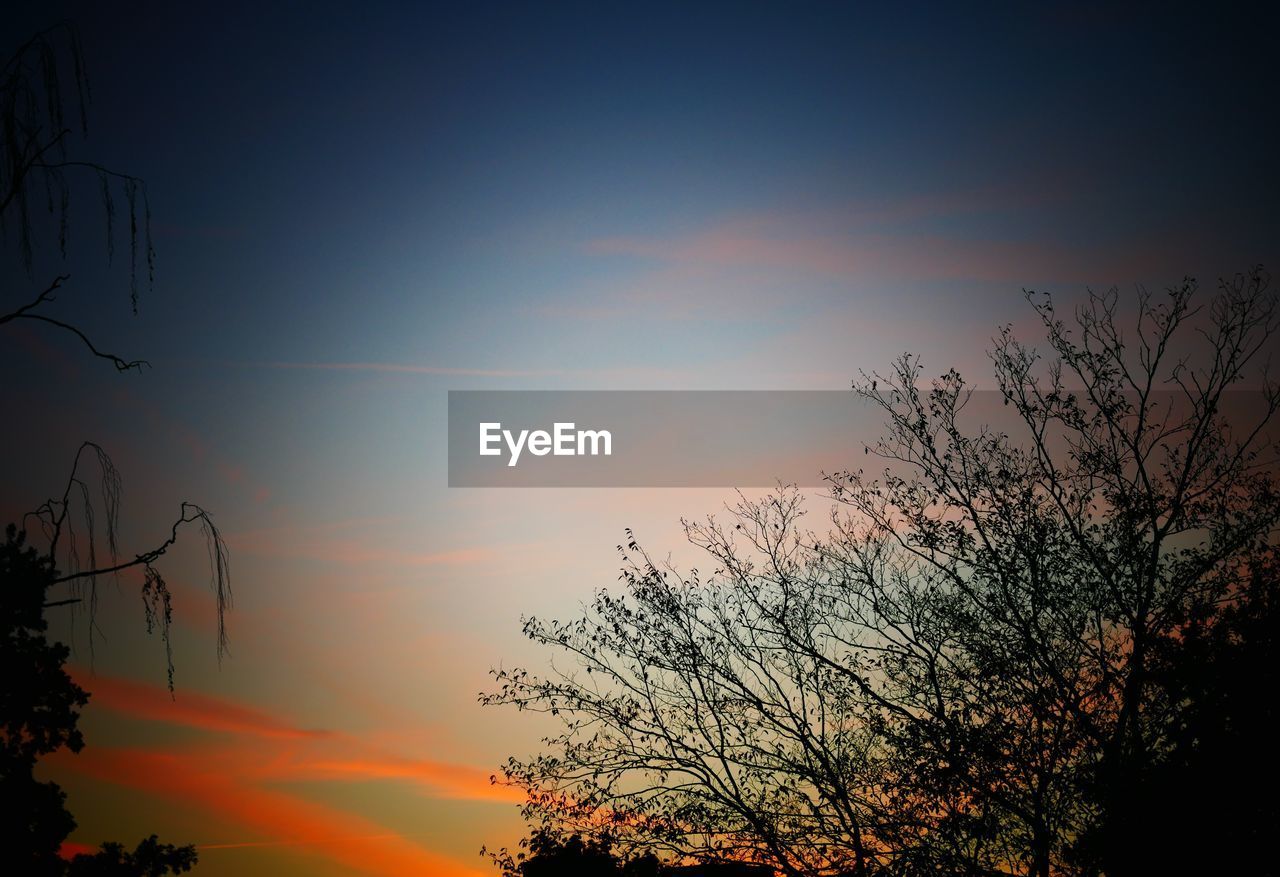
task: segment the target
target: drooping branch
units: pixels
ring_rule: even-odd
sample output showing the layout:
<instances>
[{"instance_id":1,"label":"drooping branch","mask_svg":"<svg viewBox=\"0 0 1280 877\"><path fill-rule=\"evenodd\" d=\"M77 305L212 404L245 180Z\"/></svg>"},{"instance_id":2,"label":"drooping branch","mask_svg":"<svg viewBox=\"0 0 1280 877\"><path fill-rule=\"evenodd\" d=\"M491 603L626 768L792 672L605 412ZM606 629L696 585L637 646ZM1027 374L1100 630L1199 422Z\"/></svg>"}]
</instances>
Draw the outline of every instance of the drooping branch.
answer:
<instances>
[{"instance_id":1,"label":"drooping branch","mask_svg":"<svg viewBox=\"0 0 1280 877\"><path fill-rule=\"evenodd\" d=\"M89 85L78 33L73 25L64 21L35 35L13 53L0 71L0 235L15 228L21 261L28 274L33 266L33 202L46 201L48 214L57 220L58 252L66 259L72 185L68 172L86 172L98 178L100 200L104 209L108 262L113 259L115 245L116 191L123 190L128 212L130 259L130 304L135 315L138 311L140 262L145 262L148 286L154 283L155 253L151 235L150 206L144 179L70 154L67 141L72 129L65 123L63 90L68 78L74 87L75 105L81 134L88 135Z\"/></svg>"},{"instance_id":2,"label":"drooping branch","mask_svg":"<svg viewBox=\"0 0 1280 877\"><path fill-rule=\"evenodd\" d=\"M51 585L66 584L73 589L73 597L49 601L46 608L79 603L87 597L90 620L91 643L97 597L96 584L99 576L116 576L131 569L141 569L143 576L142 596L148 633L158 629L165 644L169 683L172 688L174 667L169 632L172 609L170 594L165 578L155 564L178 542L180 530L189 524L198 524L208 551L210 582L217 605L217 652L219 660L226 654L229 643L225 617L232 604L230 565L226 543L208 511L196 503L181 502L179 514L171 525L168 537L156 546L126 559L119 556L117 528L120 509L121 478L109 456L96 443L84 442L76 454L62 497L52 498L26 516L39 524L47 540L47 554L57 562L60 555L66 561L67 571L54 578ZM91 454L99 469L97 500L91 493L88 480L82 472L85 457ZM106 562L99 562L95 507L101 506L106 530ZM79 521L83 521L85 564L82 560L74 506L78 508ZM87 585L87 595L77 592Z\"/></svg>"},{"instance_id":3,"label":"drooping branch","mask_svg":"<svg viewBox=\"0 0 1280 877\"><path fill-rule=\"evenodd\" d=\"M151 364L146 360L126 360L114 354L99 350L87 336L79 329L67 323L46 316L27 314L23 318L44 322L69 331L81 339L94 356L108 360L120 371L141 370Z\"/></svg>"},{"instance_id":4,"label":"drooping branch","mask_svg":"<svg viewBox=\"0 0 1280 877\"><path fill-rule=\"evenodd\" d=\"M79 338L95 357L108 360L121 372L133 370L141 372L144 367L150 367L148 360L127 360L115 354L101 350L92 341L81 329L67 322L41 314L34 313L34 309L48 302L56 301L52 292L60 288L62 283L68 279L70 275L59 275L51 285L34 300L11 313L0 316L0 326L16 320L30 320L45 323L67 331Z\"/></svg>"}]
</instances>

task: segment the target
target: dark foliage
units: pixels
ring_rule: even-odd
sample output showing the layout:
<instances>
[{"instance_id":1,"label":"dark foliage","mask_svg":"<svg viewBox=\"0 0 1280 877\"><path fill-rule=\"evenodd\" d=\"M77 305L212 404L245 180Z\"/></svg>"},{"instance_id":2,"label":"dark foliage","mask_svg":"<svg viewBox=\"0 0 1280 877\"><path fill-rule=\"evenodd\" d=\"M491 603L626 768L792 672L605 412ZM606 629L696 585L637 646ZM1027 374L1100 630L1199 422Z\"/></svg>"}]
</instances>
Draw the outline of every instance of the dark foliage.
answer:
<instances>
[{"instance_id":1,"label":"dark foliage","mask_svg":"<svg viewBox=\"0 0 1280 877\"><path fill-rule=\"evenodd\" d=\"M160 844L154 836L140 843L133 852L126 852L119 844L107 843L93 856L78 855L70 864L58 855L61 845L77 824L66 806L66 795L56 783L39 781L34 774L39 758L63 748L77 753L85 746L77 721L90 696L66 674L67 646L47 640L44 612L47 591L59 578L51 560L26 544L25 535L10 524L0 551L0 665L5 668L0 687L0 861L16 873L36 877L59 875L118 875L122 877L149 877L189 870L196 860L195 848Z\"/></svg>"},{"instance_id":2,"label":"dark foliage","mask_svg":"<svg viewBox=\"0 0 1280 877\"><path fill-rule=\"evenodd\" d=\"M521 842L520 850L513 854L505 849L489 855L505 877L772 877L772 869L740 862L714 861L678 865L662 862L650 852L626 857L617 853L608 835L585 836L576 833L564 837L548 829L539 829Z\"/></svg>"},{"instance_id":3,"label":"dark foliage","mask_svg":"<svg viewBox=\"0 0 1280 877\"><path fill-rule=\"evenodd\" d=\"M1127 873L1180 874L1276 873L1262 863L1274 858L1274 830L1280 823L1280 800L1272 793L1280 779L1280 752L1274 742L1279 715L1274 694L1279 688L1280 580L1273 565L1255 571L1240 590L1222 604L1195 606L1177 633L1161 640L1153 649L1152 683L1165 704L1167 731L1164 746L1144 770L1104 782L1092 791L1103 800L1103 819L1079 842L1078 855L1095 869L1114 861Z\"/></svg>"},{"instance_id":4,"label":"dark foliage","mask_svg":"<svg viewBox=\"0 0 1280 877\"><path fill-rule=\"evenodd\" d=\"M39 758L65 746L76 753L84 746L77 724L80 710L88 700L87 692L75 685L62 666L70 654L64 644L47 642L43 604L56 575L51 563L26 544L24 536L10 524L0 555L0 666L5 668L0 693L0 733L3 737L0 753L0 849L4 849L4 860L16 866L21 874L58 874L64 863L57 856L62 841L76 826L65 806L65 794L55 783L38 781L33 774Z\"/></svg>"},{"instance_id":5,"label":"dark foliage","mask_svg":"<svg viewBox=\"0 0 1280 877\"><path fill-rule=\"evenodd\" d=\"M65 258L70 238L70 206L77 176L91 182L104 211L105 242L108 259L114 259L118 216L117 197L125 199L130 267L130 306L136 314L139 301L139 269L145 267L148 283L154 282L155 252L151 239L150 208L144 180L72 154L69 141L88 137L90 86L79 34L73 25L64 21L34 35L13 51L0 70L0 234L5 240L16 233L20 262L30 272L40 243L36 236L40 206L56 225L56 251ZM76 333L92 348L88 338L73 328L34 311L53 300L52 294L66 277L61 277L30 304L0 318L0 322L15 318L39 320ZM119 369L139 368L146 363L125 361L94 351L97 355L114 359Z\"/></svg>"},{"instance_id":6,"label":"dark foliage","mask_svg":"<svg viewBox=\"0 0 1280 877\"><path fill-rule=\"evenodd\" d=\"M116 540L122 481L107 453L95 443L83 442L77 450L64 488L23 519L44 542L39 551L26 544L26 533L9 527L0 570L0 626L4 637L0 689L0 727L4 733L0 783L0 862L22 874L155 875L188 871L196 860L194 848L162 844L152 835L131 851L113 842L68 864L57 855L61 844L75 827L60 787L34 778L36 759L62 748L78 753L84 743L76 723L88 696L65 673L66 646L46 641L46 610L87 603L92 649L98 578L138 567L143 575L142 593L147 631L158 630L166 643L168 682L173 687L173 662L168 638L172 606L166 581L154 564L175 544L181 527L197 523L206 538L219 618L218 657L227 645L223 618L230 600L227 548L205 509L184 501L166 539L149 549L121 558ZM78 32L72 24L62 23L36 34L17 48L0 69L0 239L17 244L18 260L30 278L38 256L68 257L71 193L89 183L103 207L108 262L115 256L118 197L123 197L128 228L130 307L137 314L140 272L153 282L155 264L145 183L139 178L76 156L69 145L74 133L88 135L89 84ZM36 287L38 294L0 289L0 323L51 326L78 339L93 356L107 360L120 371L141 370L146 361L126 359L99 348L82 327L52 313L69 277L64 274ZM45 243L56 225L56 247Z\"/></svg>"},{"instance_id":7,"label":"dark foliage","mask_svg":"<svg viewBox=\"0 0 1280 877\"><path fill-rule=\"evenodd\" d=\"M130 308L137 314L141 271L145 270L148 285L154 281L155 253L151 240L149 203L143 179L76 156L70 142L88 136L90 89L79 33L73 24L64 21L35 34L15 49L0 69L0 241L17 245L17 259L30 277L36 255L56 254L64 261L68 254L72 194L88 187L103 206L107 260L114 258L117 222L125 220L128 226ZM219 619L218 655L226 650L225 612L230 607L230 575L226 547L208 512L195 503L181 502L168 539L152 548L120 558L116 537L122 483L108 454L94 442L82 442L75 454L65 488L37 507L23 522L33 536L45 537L40 551L65 570L53 583L66 586L50 605L88 604L90 648L93 644L97 578L138 566L143 573L142 594L147 632L159 631L165 642L170 687L173 683L172 651L168 639L171 608L167 583L155 563L176 541L179 528L196 523L206 539ZM119 371L141 370L148 362L125 358L99 348L83 328L55 309L70 276L63 274L35 287L38 293L0 289L0 325L49 325L78 339L94 356L108 361ZM124 199L125 216L118 216L117 200Z\"/></svg>"},{"instance_id":8,"label":"dark foliage","mask_svg":"<svg viewBox=\"0 0 1280 877\"><path fill-rule=\"evenodd\" d=\"M525 621L525 635L559 653L546 676L504 669L482 702L548 714L560 723L542 755L507 762L503 777L529 793L524 813L538 831L592 837L603 831L625 852L762 864L788 875L1121 876L1154 873L1257 873L1276 823L1274 734L1276 541L1280 518L1275 431L1280 389L1265 369L1280 327L1280 307L1259 267L1224 282L1205 308L1190 278L1162 298L1138 295L1135 325L1123 324L1117 293L1095 294L1065 319L1047 296L1027 294L1046 336L1041 350L1002 330L990 354L1005 420L997 426L971 420L972 386L953 370L928 383L915 356L903 356L888 375L864 375L853 389L885 415L886 433L866 450L884 469L851 468L830 478L833 512L825 534L805 529L803 500L794 489L735 505L728 519L687 524L688 538L709 558L710 574L654 562L628 531L620 589L598 591L579 618Z\"/></svg>"},{"instance_id":9,"label":"dark foliage","mask_svg":"<svg viewBox=\"0 0 1280 877\"><path fill-rule=\"evenodd\" d=\"M167 874L176 874L190 871L197 862L196 852L192 846L177 847L159 842L154 834L139 843L131 853L121 845L113 842L104 843L97 853L77 855L71 862L67 870L68 877L162 877Z\"/></svg>"}]
</instances>

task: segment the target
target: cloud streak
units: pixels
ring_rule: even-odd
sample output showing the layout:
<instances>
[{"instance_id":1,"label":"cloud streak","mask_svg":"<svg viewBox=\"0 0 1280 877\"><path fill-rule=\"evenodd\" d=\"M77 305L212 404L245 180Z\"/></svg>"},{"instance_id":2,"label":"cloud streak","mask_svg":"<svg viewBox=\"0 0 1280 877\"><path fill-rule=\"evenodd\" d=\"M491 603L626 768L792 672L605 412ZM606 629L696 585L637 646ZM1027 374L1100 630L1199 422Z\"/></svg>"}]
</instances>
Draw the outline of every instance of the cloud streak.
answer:
<instances>
[{"instance_id":1,"label":"cloud streak","mask_svg":"<svg viewBox=\"0 0 1280 877\"><path fill-rule=\"evenodd\" d=\"M287 370L309 370L455 376L511 378L558 376L567 373L561 370L491 369L434 366L380 362L282 362L268 361L239 364L248 367Z\"/></svg>"},{"instance_id":2,"label":"cloud streak","mask_svg":"<svg viewBox=\"0 0 1280 877\"><path fill-rule=\"evenodd\" d=\"M172 696L165 688L118 677L95 675L77 669L73 674L77 682L91 692L93 704L133 718L195 728L211 732L290 740L318 739L333 736L330 732L295 727L263 711L207 695L185 690L178 696Z\"/></svg>"},{"instance_id":3,"label":"cloud streak","mask_svg":"<svg viewBox=\"0 0 1280 877\"><path fill-rule=\"evenodd\" d=\"M269 841L197 844L202 850L232 849L253 845L291 846L369 875L434 874L443 877L478 877L482 872L453 858L432 851L361 816L314 802L298 795L257 787L226 771L222 761L171 753L122 748L90 748L79 756L66 756L63 761L74 758L77 771L102 781L137 789L194 806L268 836Z\"/></svg>"},{"instance_id":4,"label":"cloud streak","mask_svg":"<svg viewBox=\"0 0 1280 877\"><path fill-rule=\"evenodd\" d=\"M488 546L475 546L429 551L419 551L396 545L386 532L385 525L396 519L359 519L303 525L288 525L224 533L227 544L235 554L262 557L306 559L353 566L385 565L403 567L426 567L472 565L491 560L502 551L511 549Z\"/></svg>"},{"instance_id":5,"label":"cloud streak","mask_svg":"<svg viewBox=\"0 0 1280 877\"><path fill-rule=\"evenodd\" d=\"M588 241L585 248L594 254L640 258L661 263L724 269L770 269L839 278L883 279L929 281L952 280L1024 283L1034 279L1091 280L1102 274L1121 281L1159 264L1162 249L1148 243L1100 246L1070 245L1053 241L987 238L959 238L936 233L886 233L810 234L781 225L762 227L729 222L686 237L670 238L609 237Z\"/></svg>"},{"instance_id":6,"label":"cloud streak","mask_svg":"<svg viewBox=\"0 0 1280 877\"><path fill-rule=\"evenodd\" d=\"M334 731L303 728L265 710L186 690L173 699L165 688L133 680L75 674L91 692L94 705L129 719L200 729L214 736L210 742L156 748L90 747L78 755L60 752L53 762L60 768L107 783L143 790L183 807L190 807L264 837L240 841L218 841L197 845L204 850L228 850L261 846L298 847L300 854L315 855L374 876L424 873L468 877L479 872L449 856L429 849L354 812L318 803L300 792L279 790L280 784L325 781L398 781L413 785L432 798L510 803L521 799L516 789L491 784L489 772L474 766L408 757L382 751L351 735Z\"/></svg>"}]
</instances>

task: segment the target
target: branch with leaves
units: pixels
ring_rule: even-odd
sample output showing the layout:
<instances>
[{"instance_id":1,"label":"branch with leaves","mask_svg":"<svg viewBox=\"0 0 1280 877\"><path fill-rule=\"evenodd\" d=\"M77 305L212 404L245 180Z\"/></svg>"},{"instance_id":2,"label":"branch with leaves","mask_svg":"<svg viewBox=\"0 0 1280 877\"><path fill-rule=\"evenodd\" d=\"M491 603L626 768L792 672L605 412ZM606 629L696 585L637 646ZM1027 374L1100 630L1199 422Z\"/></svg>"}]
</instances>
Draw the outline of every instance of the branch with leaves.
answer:
<instances>
[{"instance_id":1,"label":"branch with leaves","mask_svg":"<svg viewBox=\"0 0 1280 877\"><path fill-rule=\"evenodd\" d=\"M65 21L34 35L14 52L0 70L0 232L16 235L20 261L28 274L32 272L37 218L33 206L43 199L47 214L57 225L57 253L65 260L68 251L70 204L73 175L88 174L97 181L98 196L105 212L105 235L108 263L115 259L117 198L124 194L128 225L130 305L135 316L138 311L140 270L145 267L148 285L154 282L155 253L151 238L151 213L144 180L73 155L69 143L76 127L83 137L88 133L89 84L78 31ZM136 567L142 574L142 595L148 632L158 630L165 642L169 683L172 688L174 668L169 633L172 605L169 587L156 564L176 542L181 528L198 525L208 549L211 582L217 601L219 659L228 647L224 615L231 602L229 565L225 543L207 511L195 503L182 502L167 539L152 548L122 559L117 542L121 479L107 453L95 443L85 442L76 453L64 491L25 517L46 539L46 552L52 563L65 570L52 584L67 586L71 595L46 601L45 609L88 602L92 649L98 576L117 576ZM126 358L100 348L83 328L51 311L70 276L61 273L33 298L0 314L0 326L24 322L48 325L77 337L93 356L110 362L118 371L142 371L148 361ZM100 514L105 521L105 542L96 531ZM96 480L84 474L91 462L97 465ZM71 113L78 117L78 126L67 122Z\"/></svg>"},{"instance_id":2,"label":"branch with leaves","mask_svg":"<svg viewBox=\"0 0 1280 877\"><path fill-rule=\"evenodd\" d=\"M20 262L30 275L35 252L33 203L43 200L47 215L57 223L57 253L66 259L70 232L71 175L85 173L96 178L99 198L104 210L107 263L113 262L116 244L117 198L122 193L127 205L130 305L135 316L139 310L140 268L145 265L148 286L154 284L155 252L151 236L151 211L144 179L70 155L67 142L74 130L66 123L66 90L71 86L80 135L87 135L90 91L78 33L70 23L61 23L38 33L15 51L0 71L0 235L7 236L16 230ZM108 360L120 371L142 370L147 361L125 358L100 349L83 329L67 319L48 313L48 306L56 301L55 293L70 277L60 274L33 300L0 315L0 325L18 321L41 323L75 335L94 356Z\"/></svg>"},{"instance_id":3,"label":"branch with leaves","mask_svg":"<svg viewBox=\"0 0 1280 877\"><path fill-rule=\"evenodd\" d=\"M920 873L1030 877L1135 873L1125 846L1138 819L1129 795L1180 744L1191 705L1156 677L1152 655L1166 655L1274 577L1280 492L1274 428L1280 397L1260 358L1280 319L1265 273L1257 269L1223 284L1207 309L1196 310L1191 280L1159 299L1138 295L1137 334L1125 337L1116 293L1092 294L1071 320L1060 318L1049 299L1030 296L1048 339L1049 361L1004 330L991 354L1007 425L972 424L973 388L954 370L926 383L918 358L903 356L889 374L863 375L854 392L883 413L887 431L867 449L883 470L848 469L831 476L831 527L821 535L802 528L800 496L792 489L732 507L729 520L686 524L686 536L708 558L709 576L654 563L628 532L619 592L601 590L575 620L526 620L523 633L555 654L547 673L499 669L483 703L548 714L560 722L541 755L507 761L502 777L528 793L525 814L536 830L606 837L624 849L764 863L788 875ZM1230 411L1232 391L1255 379L1249 411Z\"/></svg>"},{"instance_id":4,"label":"branch with leaves","mask_svg":"<svg viewBox=\"0 0 1280 877\"><path fill-rule=\"evenodd\" d=\"M50 584L69 586L73 596L46 602L46 608L87 602L90 615L90 643L92 648L93 617L97 604L97 584L99 576L117 576L134 568L143 574L142 594L148 634L158 630L166 647L168 681L172 689L174 670L170 633L172 606L168 584L155 563L177 543L180 530L191 523L199 527L207 548L211 587L216 599L218 627L217 652L220 660L229 646L225 615L232 605L230 565L226 544L208 512L197 504L182 501L178 517L172 523L168 537L154 547L125 559L119 555L118 534L122 480L109 455L94 442L84 442L76 453L65 488L59 497L51 498L24 517L24 528L38 528L45 538L45 552L62 571ZM84 472L91 462L97 466L96 480ZM103 517L104 538L99 537L99 512Z\"/></svg>"}]
</instances>

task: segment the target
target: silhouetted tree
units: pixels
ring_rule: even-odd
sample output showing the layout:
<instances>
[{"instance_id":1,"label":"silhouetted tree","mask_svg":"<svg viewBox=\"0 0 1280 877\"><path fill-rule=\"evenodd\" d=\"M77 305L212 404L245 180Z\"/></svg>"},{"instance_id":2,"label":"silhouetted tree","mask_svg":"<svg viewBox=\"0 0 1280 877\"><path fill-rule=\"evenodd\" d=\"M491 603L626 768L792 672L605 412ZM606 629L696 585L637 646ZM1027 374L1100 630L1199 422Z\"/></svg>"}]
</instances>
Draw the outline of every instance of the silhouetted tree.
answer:
<instances>
[{"instance_id":1,"label":"silhouetted tree","mask_svg":"<svg viewBox=\"0 0 1280 877\"><path fill-rule=\"evenodd\" d=\"M64 645L46 641L45 596L55 574L51 564L25 543L25 538L10 524L0 554L0 666L4 666L5 682L0 688L0 733L3 737L0 753L0 846L6 862L23 873L34 875L61 874L64 864L58 856L60 844L76 825L65 805L65 794L55 783L38 781L33 774L37 759L65 746L77 753L84 743L77 726L79 708L87 702L87 694L69 678L62 666L70 653Z\"/></svg>"},{"instance_id":2,"label":"silhouetted tree","mask_svg":"<svg viewBox=\"0 0 1280 877\"><path fill-rule=\"evenodd\" d=\"M1272 873L1276 867L1263 864L1275 858L1274 827L1280 823L1280 803L1271 792L1280 780L1280 754L1274 742L1279 715L1274 694L1280 687L1278 636L1280 632L1280 582L1273 557L1264 566L1252 570L1240 589L1219 603L1192 605L1176 631L1154 642L1151 653L1151 683L1164 714L1164 732L1147 766L1124 787L1099 789L1106 817L1079 839L1076 852L1082 862L1097 867L1120 860L1127 871L1153 874Z\"/></svg>"},{"instance_id":3,"label":"silhouetted tree","mask_svg":"<svg viewBox=\"0 0 1280 877\"><path fill-rule=\"evenodd\" d=\"M145 265L148 282L154 281L155 253L151 239L149 202L144 180L73 155L68 148L77 131L83 139L88 133L89 84L77 29L68 23L61 23L36 34L10 55L0 74L0 232L9 242L16 233L19 261L30 277L41 221L56 225L57 251L64 259L68 252L73 175L84 175L94 181L105 213L105 241L109 260L114 257L117 196L126 201L130 266L130 304L136 315L139 301L139 269ZM74 334L94 355L111 361L119 371L141 370L147 362L127 359L99 350L82 329L46 313L70 275L58 275L26 303L0 314L0 325L15 321L39 322ZM46 208L32 216L35 205Z\"/></svg>"},{"instance_id":4,"label":"silhouetted tree","mask_svg":"<svg viewBox=\"0 0 1280 877\"><path fill-rule=\"evenodd\" d=\"M76 174L89 177L104 208L107 258L114 256L118 197L125 199L130 261L130 305L137 314L141 271L145 268L148 283L154 279L155 254L150 234L150 208L144 180L71 154L68 141L88 133L89 84L77 29L69 23L61 23L34 35L11 55L0 74L0 230L8 244L17 244L19 261L29 278L35 252L44 252L42 233L56 235L56 251L64 260L69 249L71 193L78 188ZM33 537L39 533L46 541L44 553L65 570L53 584L66 586L71 595L53 599L48 606L87 602L92 615L98 577L137 567L143 572L143 595L148 630L158 629L165 638L171 686L173 670L167 635L170 610L168 588L155 563L174 543L183 524L198 524L208 543L219 622L218 652L221 657L227 643L223 618L231 597L226 548L208 513L196 503L182 502L168 538L154 548L120 558L116 538L121 478L104 449L91 442L84 442L75 453L65 489L36 508L24 524ZM97 357L109 360L119 371L142 370L145 360L128 360L98 348L82 328L47 312L70 276L63 274L44 285L43 290L22 304L0 310L0 325L37 322L75 335Z\"/></svg>"},{"instance_id":5,"label":"silhouetted tree","mask_svg":"<svg viewBox=\"0 0 1280 877\"><path fill-rule=\"evenodd\" d=\"M610 840L601 837L585 838L579 834L562 837L550 831L537 831L521 842L519 851L513 853L504 848L495 853L484 851L500 869L504 877L597 877L615 877L621 873L622 861L614 854Z\"/></svg>"},{"instance_id":6,"label":"silhouetted tree","mask_svg":"<svg viewBox=\"0 0 1280 877\"><path fill-rule=\"evenodd\" d=\"M1116 293L1092 294L1068 326L1047 297L1027 294L1046 331L1048 360L1004 330L991 354L1000 395L1015 425L995 430L964 421L973 390L954 370L924 385L918 359L904 356L889 375L864 375L854 390L884 413L888 432L869 452L886 461L882 473L847 470L830 479L836 511L825 535L802 528L803 504L794 490L737 505L731 521L687 525L688 537L711 558L710 576L654 563L628 532L620 595L600 590L583 616L568 622L526 620L525 635L571 657L545 678L520 670L495 672L498 688L481 701L549 713L563 722L545 755L507 763L504 778L529 792L525 813L535 827L567 832L608 831L623 848L762 863L788 874L1146 874L1139 845L1162 835L1133 828L1136 815L1207 751L1187 742L1188 729L1229 742L1197 716L1227 695L1188 672L1229 673L1230 656L1266 652L1261 625L1241 626L1262 603L1238 601L1272 565L1279 508L1271 424L1280 396L1264 374L1245 423L1228 392L1259 371L1279 313L1261 268L1223 285L1207 310L1197 310L1190 279L1159 300L1140 295L1136 331L1121 332ZM1236 744L1259 746L1267 714L1240 700L1228 726L1248 727ZM1241 807L1239 832L1263 831L1267 812ZM1253 644L1219 648L1211 668L1194 655L1218 640Z\"/></svg>"},{"instance_id":7,"label":"silhouetted tree","mask_svg":"<svg viewBox=\"0 0 1280 877\"><path fill-rule=\"evenodd\" d=\"M98 852L91 854L79 854L72 859L67 870L68 877L162 877L167 874L189 872L198 860L193 846L177 847L159 842L156 835L152 835L139 843L132 853L119 844L111 842L103 843Z\"/></svg>"},{"instance_id":8,"label":"silhouetted tree","mask_svg":"<svg viewBox=\"0 0 1280 877\"><path fill-rule=\"evenodd\" d=\"M198 524L207 542L218 613L218 656L226 649L224 614L231 596L226 546L205 509L184 501L166 539L148 550L121 557L117 540L121 478L103 448L86 441L76 451L64 489L27 515L23 525L45 541L38 550L26 545L27 533L10 526L4 548L0 598L4 676L0 683L0 718L4 747L0 776L0 860L24 874L63 874L68 867L57 851L75 825L58 785L34 779L35 760L62 747L78 752L84 742L75 724L88 695L65 674L66 646L46 641L46 610L88 601L91 645L98 578L136 568L142 572L142 595L148 632L158 629L165 640L169 686L172 690L174 670L169 635L171 604L166 582L154 563L173 546L183 525ZM71 194L86 176L104 207L107 257L114 258L117 197L124 197L128 226L130 307L137 314L140 273L153 280L155 259L150 232L150 208L143 180L74 156L68 146L75 130L87 135L89 87L77 30L65 22L36 34L13 53L0 70L0 236L16 248L21 272L30 280L38 254L53 253L65 261L69 248ZM1 295L11 303L0 306L0 325L40 324L75 336L96 357L108 360L120 371L141 370L146 361L126 359L99 348L83 328L51 311L69 276L63 273L36 286L37 294L5 290ZM117 844L105 844L95 855L78 857L70 866L70 874L156 875L189 870L195 861L194 848L160 844L153 835L130 852ZM36 246L52 234L57 247Z\"/></svg>"},{"instance_id":9,"label":"silhouetted tree","mask_svg":"<svg viewBox=\"0 0 1280 877\"><path fill-rule=\"evenodd\" d=\"M579 833L563 836L544 826L521 841L519 850L515 854L504 848L495 853L481 852L492 860L504 877L772 877L772 872L738 862L707 862L683 865L664 864L651 852L625 857L615 853L612 839L606 834L585 837Z\"/></svg>"},{"instance_id":10,"label":"silhouetted tree","mask_svg":"<svg viewBox=\"0 0 1280 877\"><path fill-rule=\"evenodd\" d=\"M59 578L52 562L25 543L25 535L10 524L0 551L0 665L5 668L4 684L0 686L0 860L23 875L115 875L141 877L189 870L196 860L194 848L159 844L154 835L141 843L133 853L127 853L118 844L106 843L98 854L77 856L69 865L59 854L60 846L77 824L65 806L66 795L55 782L38 780L34 773L38 759L64 747L78 753L85 743L78 728L79 710L88 702L88 694L72 680L63 667L70 653L65 644L48 642L44 610L47 591Z\"/></svg>"}]
</instances>

